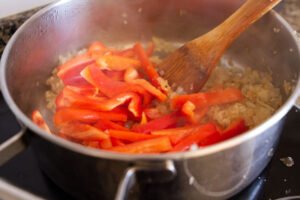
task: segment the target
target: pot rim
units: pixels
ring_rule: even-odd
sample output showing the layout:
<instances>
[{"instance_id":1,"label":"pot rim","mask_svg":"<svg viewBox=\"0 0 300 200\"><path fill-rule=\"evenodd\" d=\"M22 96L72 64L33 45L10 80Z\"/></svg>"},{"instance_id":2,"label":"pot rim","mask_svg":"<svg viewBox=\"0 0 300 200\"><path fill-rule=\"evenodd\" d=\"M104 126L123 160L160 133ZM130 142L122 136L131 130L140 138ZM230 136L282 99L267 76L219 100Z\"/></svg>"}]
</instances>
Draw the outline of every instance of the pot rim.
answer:
<instances>
[{"instance_id":1,"label":"pot rim","mask_svg":"<svg viewBox=\"0 0 300 200\"><path fill-rule=\"evenodd\" d=\"M6 63L11 49L15 41L27 26L29 24L35 19L40 17L53 8L72 1L73 0L63 0L52 4L42 9L36 13L23 24L16 32L9 41L4 50L0 64L0 81L2 93L6 102L14 114L22 123L36 134L45 139L55 144L63 147L75 152L88 156L99 158L128 161L144 160L151 161L176 160L207 156L239 145L261 134L284 117L296 101L300 92L300 77L298 77L297 84L293 92L283 105L267 120L261 124L243 134L217 144L193 151L175 153L155 154L143 154L137 155L111 152L109 151L89 148L48 133L37 126L24 114L14 101L8 89L6 79ZM279 14L273 11L269 13L282 24L283 28L287 30L294 41L297 45L297 53L299 56L299 64L300 62L300 45L297 41L297 37L292 28Z\"/></svg>"}]
</instances>

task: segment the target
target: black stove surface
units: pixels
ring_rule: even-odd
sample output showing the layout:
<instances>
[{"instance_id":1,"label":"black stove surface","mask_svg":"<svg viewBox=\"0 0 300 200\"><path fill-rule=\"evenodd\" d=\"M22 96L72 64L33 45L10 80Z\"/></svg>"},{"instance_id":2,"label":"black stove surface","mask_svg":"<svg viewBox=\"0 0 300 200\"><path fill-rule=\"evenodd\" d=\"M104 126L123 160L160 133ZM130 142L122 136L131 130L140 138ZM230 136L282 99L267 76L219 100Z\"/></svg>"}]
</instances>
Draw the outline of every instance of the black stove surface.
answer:
<instances>
[{"instance_id":1,"label":"black stove surface","mask_svg":"<svg viewBox=\"0 0 300 200\"><path fill-rule=\"evenodd\" d=\"M262 173L250 186L234 197L230 200L271 200L287 197L291 197L286 199L300 199L300 169L299 165L300 157L300 111L294 107L290 111L287 116L286 122L280 142L278 147L271 162ZM31 148L29 147L28 149L0 168L0 177L3 178L17 186L26 190L43 198L51 200L64 200L73 199L71 197L55 185L41 170L38 165L37 161ZM15 118L5 103L0 92L0 144L19 131L19 126ZM5 45L9 38L18 27L35 11L32 11L27 13L23 13L21 17L0 21L0 56ZM287 167L280 159L290 157L294 160L294 165L291 167Z\"/></svg>"}]
</instances>

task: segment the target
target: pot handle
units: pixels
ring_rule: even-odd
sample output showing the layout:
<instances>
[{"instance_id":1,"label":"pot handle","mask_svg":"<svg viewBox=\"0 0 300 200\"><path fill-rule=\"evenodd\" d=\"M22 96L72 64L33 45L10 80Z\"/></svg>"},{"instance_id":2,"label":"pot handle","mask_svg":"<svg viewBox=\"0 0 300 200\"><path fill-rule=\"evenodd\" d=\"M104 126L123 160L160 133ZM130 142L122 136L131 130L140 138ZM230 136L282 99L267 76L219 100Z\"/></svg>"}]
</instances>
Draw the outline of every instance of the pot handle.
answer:
<instances>
[{"instance_id":1,"label":"pot handle","mask_svg":"<svg viewBox=\"0 0 300 200\"><path fill-rule=\"evenodd\" d=\"M13 185L9 183L4 180L0 179L0 196L2 200L44 200L41 198L36 196Z\"/></svg>"},{"instance_id":2,"label":"pot handle","mask_svg":"<svg viewBox=\"0 0 300 200\"><path fill-rule=\"evenodd\" d=\"M0 145L0 167L8 161L14 157L21 152L25 150L28 145L27 144L25 136L26 136L26 128L22 126L21 125L21 130L16 134L6 141Z\"/></svg>"},{"instance_id":3,"label":"pot handle","mask_svg":"<svg viewBox=\"0 0 300 200\"><path fill-rule=\"evenodd\" d=\"M16 134L0 145L0 167L6 163L8 161L23 151L29 146L28 139L27 129L23 126L21 124L21 130ZM7 181L0 178L0 199L7 200L42 200L42 198L36 196L11 184L7 182Z\"/></svg>"},{"instance_id":4,"label":"pot handle","mask_svg":"<svg viewBox=\"0 0 300 200\"><path fill-rule=\"evenodd\" d=\"M133 166L129 168L125 171L124 176L121 178L115 198L115 200L126 200L128 196L128 194L131 188L136 184L137 180L137 175L141 176L142 178L148 182L166 182L172 180L176 175L177 174L175 166L173 161L169 160L166 161L157 163L137 163Z\"/></svg>"}]
</instances>

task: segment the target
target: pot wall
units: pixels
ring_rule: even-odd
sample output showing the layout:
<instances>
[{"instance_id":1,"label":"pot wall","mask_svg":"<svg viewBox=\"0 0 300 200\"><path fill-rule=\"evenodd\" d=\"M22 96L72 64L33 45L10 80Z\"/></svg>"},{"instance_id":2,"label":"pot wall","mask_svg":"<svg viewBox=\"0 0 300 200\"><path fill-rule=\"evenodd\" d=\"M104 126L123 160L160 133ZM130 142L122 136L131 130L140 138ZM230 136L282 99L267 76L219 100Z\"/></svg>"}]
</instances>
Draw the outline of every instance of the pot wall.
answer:
<instances>
[{"instance_id":1,"label":"pot wall","mask_svg":"<svg viewBox=\"0 0 300 200\"><path fill-rule=\"evenodd\" d=\"M282 120L261 135L237 146L208 156L204 156L196 158L182 158L182 160L174 161L177 173L174 179L165 182L147 181L152 174L143 174L137 177L138 183L129 194L129 199L184 199L196 200L199 199L224 199L234 195L243 189L259 175L269 162L275 150L281 131L284 121ZM33 143L34 149L40 165L49 178L65 191L78 199L95 200L109 200L114 198L121 179L127 168L139 162L139 160L128 162L97 158L87 156L76 153L47 141L36 136ZM151 162L147 164L151 166Z\"/></svg>"}]
</instances>

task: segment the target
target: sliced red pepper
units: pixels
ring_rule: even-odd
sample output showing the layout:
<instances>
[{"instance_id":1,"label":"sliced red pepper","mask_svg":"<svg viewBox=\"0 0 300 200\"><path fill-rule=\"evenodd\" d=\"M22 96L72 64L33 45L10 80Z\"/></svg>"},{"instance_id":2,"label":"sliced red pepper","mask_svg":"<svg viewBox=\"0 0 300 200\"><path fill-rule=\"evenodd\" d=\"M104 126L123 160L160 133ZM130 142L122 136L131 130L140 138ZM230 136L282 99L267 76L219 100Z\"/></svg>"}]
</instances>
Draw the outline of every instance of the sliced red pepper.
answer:
<instances>
[{"instance_id":1,"label":"sliced red pepper","mask_svg":"<svg viewBox=\"0 0 300 200\"><path fill-rule=\"evenodd\" d=\"M200 122L205 116L208 111L208 107L200 108L196 108L196 106L192 103L189 101L188 101L183 105L181 110L183 114L187 117L188 121L192 124L196 124Z\"/></svg>"},{"instance_id":2,"label":"sliced red pepper","mask_svg":"<svg viewBox=\"0 0 300 200\"><path fill-rule=\"evenodd\" d=\"M141 100L139 96L134 93L123 93L113 98L106 100L96 101L92 101L92 98L88 98L91 99L85 102L82 102L81 105L87 105L86 107L87 107L93 110L106 111L110 111L116 108L121 105L126 104L124 103L129 102L128 106L128 110L136 117L139 117L141 114ZM81 104L72 104L76 106L80 105Z\"/></svg>"},{"instance_id":3,"label":"sliced red pepper","mask_svg":"<svg viewBox=\"0 0 300 200\"><path fill-rule=\"evenodd\" d=\"M179 119L179 116L174 113L170 113L172 114L169 114L151 121L145 124L139 124L134 126L132 130L137 132L141 132L148 133L154 131L168 128L173 126L176 125Z\"/></svg>"},{"instance_id":4,"label":"sliced red pepper","mask_svg":"<svg viewBox=\"0 0 300 200\"><path fill-rule=\"evenodd\" d=\"M97 141L107 139L110 137L107 134L100 130L91 126L86 124L76 123L70 123L72 124L67 124L61 127L59 130L61 133L68 137L76 140L93 141Z\"/></svg>"},{"instance_id":5,"label":"sliced red pepper","mask_svg":"<svg viewBox=\"0 0 300 200\"><path fill-rule=\"evenodd\" d=\"M115 138L111 138L112 145L115 147L118 146L125 146L125 143L120 140Z\"/></svg>"},{"instance_id":6,"label":"sliced red pepper","mask_svg":"<svg viewBox=\"0 0 300 200\"><path fill-rule=\"evenodd\" d=\"M147 153L158 153L167 152L172 149L172 146L168 137L162 137L158 138L136 142L126 145L122 146L114 147L109 150L114 151L122 153L132 153L136 154Z\"/></svg>"},{"instance_id":7,"label":"sliced red pepper","mask_svg":"<svg viewBox=\"0 0 300 200\"><path fill-rule=\"evenodd\" d=\"M127 131L113 130L108 130L108 133L111 137L130 142L133 142L145 140L156 138L158 137L154 135L143 134L145 133L139 133L131 131Z\"/></svg>"},{"instance_id":8,"label":"sliced red pepper","mask_svg":"<svg viewBox=\"0 0 300 200\"><path fill-rule=\"evenodd\" d=\"M39 112L41 111L35 110L32 112L32 116L31 117L33 122L42 129L49 133L51 133L51 132L47 124L42 116L43 115Z\"/></svg>"},{"instance_id":9,"label":"sliced red pepper","mask_svg":"<svg viewBox=\"0 0 300 200\"><path fill-rule=\"evenodd\" d=\"M120 125L116 123L109 120L103 119L101 120L99 120L94 126L99 129L104 131L110 129L120 130L124 131L128 131L128 129L123 126Z\"/></svg>"},{"instance_id":10,"label":"sliced red pepper","mask_svg":"<svg viewBox=\"0 0 300 200\"><path fill-rule=\"evenodd\" d=\"M187 95L180 95L175 97L171 100L171 104L172 108L179 108L183 106L183 104L189 101L196 105L198 107L205 107L222 104L230 103L242 100L243 99L243 95L239 89L233 88L229 88L225 89L218 90L202 93L198 93Z\"/></svg>"},{"instance_id":11,"label":"sliced red pepper","mask_svg":"<svg viewBox=\"0 0 300 200\"><path fill-rule=\"evenodd\" d=\"M149 106L154 98L152 95L145 91L146 92L142 94L143 98L143 106L145 107Z\"/></svg>"},{"instance_id":12,"label":"sliced red pepper","mask_svg":"<svg viewBox=\"0 0 300 200\"><path fill-rule=\"evenodd\" d=\"M147 123L148 121L146 114L143 112L142 112L140 124L142 125Z\"/></svg>"},{"instance_id":13,"label":"sliced red pepper","mask_svg":"<svg viewBox=\"0 0 300 200\"><path fill-rule=\"evenodd\" d=\"M177 128L165 129L151 132L152 135L161 136L168 136L170 139L173 145L175 145L179 142L189 134L193 132L202 131L215 131L216 129L216 127L211 123L206 123L208 124L189 126L181 127Z\"/></svg>"},{"instance_id":14,"label":"sliced red pepper","mask_svg":"<svg viewBox=\"0 0 300 200\"><path fill-rule=\"evenodd\" d=\"M94 62L95 60L88 54L82 54L76 56L60 66L58 68L57 76L61 78L62 80L66 79L71 76L71 75L76 74L86 67L88 65Z\"/></svg>"},{"instance_id":15,"label":"sliced red pepper","mask_svg":"<svg viewBox=\"0 0 300 200\"><path fill-rule=\"evenodd\" d=\"M141 66L144 70L151 83L156 87L159 88L161 87L158 81L159 75L150 61L148 56L147 54L140 43L137 43L134 47L135 50L141 62Z\"/></svg>"},{"instance_id":16,"label":"sliced red pepper","mask_svg":"<svg viewBox=\"0 0 300 200\"><path fill-rule=\"evenodd\" d=\"M141 64L140 61L132 58L125 57L114 55L103 55L96 60L96 62L101 69L108 69L112 70L121 71L126 70L126 69L131 67L136 68L140 67Z\"/></svg>"},{"instance_id":17,"label":"sliced red pepper","mask_svg":"<svg viewBox=\"0 0 300 200\"><path fill-rule=\"evenodd\" d=\"M227 139L234 136L238 135L248 130L248 128L244 119L240 119L233 121L223 132L222 134Z\"/></svg>"},{"instance_id":18,"label":"sliced red pepper","mask_svg":"<svg viewBox=\"0 0 300 200\"><path fill-rule=\"evenodd\" d=\"M142 87L132 84L119 81L116 81L106 76L103 72L98 66L94 65L90 65L84 69L81 73L81 74L86 80L97 88L104 94L109 97L114 97L119 94L129 92L136 92L140 94L144 94L146 92Z\"/></svg>"},{"instance_id":19,"label":"sliced red pepper","mask_svg":"<svg viewBox=\"0 0 300 200\"><path fill-rule=\"evenodd\" d=\"M108 98L102 97L96 97L84 95L77 93L81 91L75 91L73 88L69 87L64 87L64 88L61 93L57 96L55 103L56 103L56 108L59 109L65 107L71 107L71 106L79 108L90 108L96 110L97 106L102 102L106 100Z\"/></svg>"},{"instance_id":20,"label":"sliced red pepper","mask_svg":"<svg viewBox=\"0 0 300 200\"><path fill-rule=\"evenodd\" d=\"M196 144L215 134L217 131L216 129L208 130L199 129L190 133L177 144L174 147L171 151L172 152L177 152L184 151L189 149L191 145Z\"/></svg>"},{"instance_id":21,"label":"sliced red pepper","mask_svg":"<svg viewBox=\"0 0 300 200\"><path fill-rule=\"evenodd\" d=\"M123 81L124 79L124 72L122 71L115 71L107 70L103 70L103 73L108 77L109 77L114 80L119 81Z\"/></svg>"},{"instance_id":22,"label":"sliced red pepper","mask_svg":"<svg viewBox=\"0 0 300 200\"><path fill-rule=\"evenodd\" d=\"M60 75L59 76L59 77L62 81L65 86L69 85L71 86L84 87L88 87L92 85L86 81L80 74L80 72L88 65L78 65L68 70L64 73Z\"/></svg>"},{"instance_id":23,"label":"sliced red pepper","mask_svg":"<svg viewBox=\"0 0 300 200\"><path fill-rule=\"evenodd\" d=\"M67 108L63 108L61 109L60 109L55 113L54 118L55 125L59 127L67 123L72 122L76 122L89 123L89 124L94 123L102 119L105 119L115 121L126 121L128 116L123 113L113 112L98 112L85 109Z\"/></svg>"},{"instance_id":24,"label":"sliced red pepper","mask_svg":"<svg viewBox=\"0 0 300 200\"><path fill-rule=\"evenodd\" d=\"M191 123L196 123L197 121L195 117L195 111L196 107L192 102L188 101L184 103L181 109L181 111L188 119Z\"/></svg>"},{"instance_id":25,"label":"sliced red pepper","mask_svg":"<svg viewBox=\"0 0 300 200\"><path fill-rule=\"evenodd\" d=\"M88 51L90 53L100 53L98 52L102 53L106 51L107 51L107 47L102 43L98 41L97 41L95 42L94 42L89 46Z\"/></svg>"},{"instance_id":26,"label":"sliced red pepper","mask_svg":"<svg viewBox=\"0 0 300 200\"><path fill-rule=\"evenodd\" d=\"M84 96L95 96L99 95L99 93L98 89L92 86L88 87L81 87L69 86L65 86L64 89L66 89L67 87L67 89L72 91L76 93L77 94Z\"/></svg>"},{"instance_id":27,"label":"sliced red pepper","mask_svg":"<svg viewBox=\"0 0 300 200\"><path fill-rule=\"evenodd\" d=\"M248 130L248 128L246 124L244 119L239 119L235 121L234 121L230 124L228 128L221 132L218 131L217 133L200 142L199 145L202 146L206 146L214 144L219 142L224 141L231 138L241 134L242 133Z\"/></svg>"},{"instance_id":28,"label":"sliced red pepper","mask_svg":"<svg viewBox=\"0 0 300 200\"><path fill-rule=\"evenodd\" d=\"M124 76L124 80L127 82L131 82L133 80L137 79L139 76L138 71L136 69L132 68L127 68L125 71Z\"/></svg>"},{"instance_id":29,"label":"sliced red pepper","mask_svg":"<svg viewBox=\"0 0 300 200\"><path fill-rule=\"evenodd\" d=\"M111 111L119 106L129 102L128 106L128 110L136 117L139 117L141 114L141 98L136 94L131 92L125 93L118 95L114 98L108 99L101 97L84 96L77 94L69 88L65 87L61 94L58 97L56 101L56 106L58 109L64 107L72 107L88 109L96 111Z\"/></svg>"},{"instance_id":30,"label":"sliced red pepper","mask_svg":"<svg viewBox=\"0 0 300 200\"><path fill-rule=\"evenodd\" d=\"M109 149L113 146L110 138L103 140L99 142L99 145L101 149Z\"/></svg>"},{"instance_id":31,"label":"sliced red pepper","mask_svg":"<svg viewBox=\"0 0 300 200\"><path fill-rule=\"evenodd\" d=\"M136 80L132 80L131 83L141 86L143 88L158 99L158 100L162 101L162 102L167 100L167 96L158 89L156 88L147 81L143 79L134 79Z\"/></svg>"}]
</instances>

